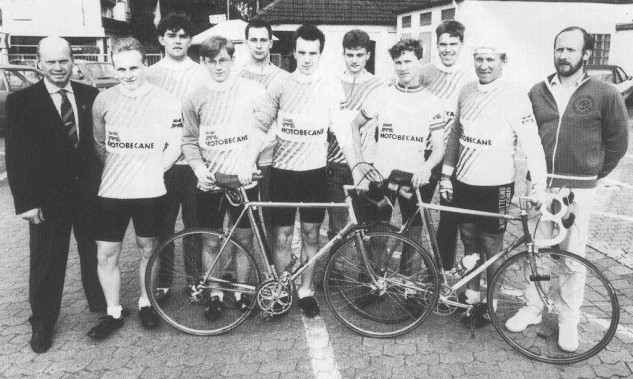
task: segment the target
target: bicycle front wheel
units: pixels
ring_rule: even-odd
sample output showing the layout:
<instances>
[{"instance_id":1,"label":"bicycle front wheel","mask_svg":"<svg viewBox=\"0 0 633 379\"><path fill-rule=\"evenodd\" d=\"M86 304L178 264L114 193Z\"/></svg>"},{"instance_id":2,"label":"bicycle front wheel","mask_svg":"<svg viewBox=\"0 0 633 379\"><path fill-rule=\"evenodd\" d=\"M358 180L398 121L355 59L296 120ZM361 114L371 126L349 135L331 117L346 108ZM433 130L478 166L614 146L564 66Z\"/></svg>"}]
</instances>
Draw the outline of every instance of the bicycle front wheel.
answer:
<instances>
[{"instance_id":1,"label":"bicycle front wheel","mask_svg":"<svg viewBox=\"0 0 633 379\"><path fill-rule=\"evenodd\" d=\"M336 317L346 326L355 332L368 337L383 338L393 337L407 333L419 325L431 314L439 295L439 280L433 260L422 248L410 239L399 234L388 232L363 232L361 237L353 235L338 246L327 262L324 277L324 291L327 302ZM361 247L367 252L367 262L362 258Z\"/></svg>"},{"instance_id":2,"label":"bicycle front wheel","mask_svg":"<svg viewBox=\"0 0 633 379\"><path fill-rule=\"evenodd\" d=\"M568 252L552 249L540 249L537 254L521 253L511 258L503 264L494 276L488 290L488 302L492 321L496 329L509 344L522 353L534 359L545 362L565 364L577 362L588 358L598 353L609 343L616 331L619 319L619 310L618 299L612 286L603 274L587 259ZM577 324L578 340L577 349L568 346L575 346L575 339L566 334L563 339L564 349L559 344L559 323L566 323L567 330ZM540 294L536 286L543 290Z\"/></svg>"},{"instance_id":3,"label":"bicycle front wheel","mask_svg":"<svg viewBox=\"0 0 633 379\"><path fill-rule=\"evenodd\" d=\"M256 288L260 280L260 275L253 256L237 242L219 233L206 229L188 229L176 234L159 246L150 257L145 277L145 285L150 301L163 320L179 330L196 335L214 335L226 332L234 328L247 318L256 305ZM207 308L213 299L220 300L220 315L210 313ZM215 264L209 276L207 273L214 260ZM218 253L225 242L227 247Z\"/></svg>"}]
</instances>

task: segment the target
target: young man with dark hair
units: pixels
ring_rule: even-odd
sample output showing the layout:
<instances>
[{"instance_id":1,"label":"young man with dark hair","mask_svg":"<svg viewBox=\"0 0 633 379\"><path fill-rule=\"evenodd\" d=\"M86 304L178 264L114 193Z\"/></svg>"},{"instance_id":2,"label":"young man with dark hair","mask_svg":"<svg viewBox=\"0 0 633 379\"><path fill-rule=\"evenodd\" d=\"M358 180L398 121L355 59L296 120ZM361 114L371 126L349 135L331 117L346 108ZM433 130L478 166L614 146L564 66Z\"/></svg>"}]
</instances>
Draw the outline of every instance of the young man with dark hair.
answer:
<instances>
[{"instance_id":1,"label":"young man with dark hair","mask_svg":"<svg viewBox=\"0 0 633 379\"><path fill-rule=\"evenodd\" d=\"M472 67L460 64L459 59L463 45L465 28L463 24L455 20L449 20L441 23L436 29L438 60L423 66L420 73L422 85L440 99L445 111L446 131L445 136L447 137L456 112L457 100L460 90L468 82L476 79L472 72ZM454 266L458 224L454 213L446 212L441 212L437 235L438 246L442 260L444 270L451 270ZM435 187L440 175L441 164L435 168L435 177L433 181ZM440 198L440 202L446 206L446 201ZM432 146L428 145L427 149L432 151Z\"/></svg>"},{"instance_id":2,"label":"young man with dark hair","mask_svg":"<svg viewBox=\"0 0 633 379\"><path fill-rule=\"evenodd\" d=\"M129 37L116 40L112 48L112 60L117 77L122 83L98 94L93 107L93 117L95 148L104 166L98 197L96 219L97 227L98 273L107 303L107 316L102 318L101 322L88 332L89 337L102 340L123 325L120 297L121 277L119 262L123 239L131 218L134 224L137 245L140 253L139 270L140 297L138 302L140 323L146 328L155 328L160 320L150 302L144 286L145 273L149 258L159 242L160 229L164 214L165 189L164 172L171 167L181 154L182 125L179 101L167 92L146 81L145 50L138 40Z\"/></svg>"},{"instance_id":3,"label":"young man with dark hair","mask_svg":"<svg viewBox=\"0 0 633 379\"><path fill-rule=\"evenodd\" d=\"M161 20L157 27L159 43L164 47L165 55L161 60L147 69L146 77L148 82L168 92L181 101L186 93L191 91L204 82L208 75L201 66L188 57L188 50L191 45L193 26L191 20L186 14L171 13ZM197 179L182 155L173 167L166 172L164 178L167 191L165 203L166 207L166 213L161 226L161 242L173 234L179 211L182 205L182 220L185 228L191 228L197 226L196 187ZM173 248L161 256L161 270L159 274L159 289L156 295L158 299L170 296L168 292L172 281L172 271L168 268L174 265L174 253ZM192 236L187 236L183 239L186 246L182 249L188 256L184 259L186 273L192 276L200 270L200 258L198 244Z\"/></svg>"},{"instance_id":4,"label":"young man with dark hair","mask_svg":"<svg viewBox=\"0 0 633 379\"><path fill-rule=\"evenodd\" d=\"M273 45L273 38L272 29L269 24L262 20L254 20L247 25L245 30L246 42L249 52L249 58L248 62L245 66L236 76L258 81L268 90L275 82L283 82L289 80L290 74L271 63L270 58L270 51ZM259 183L260 201L270 201L270 173L273 157L273 152L276 142L273 126L269 132L265 143L258 159L258 167L260 170L263 178ZM267 236L270 245L274 239L273 236L273 228L271 216L271 209L262 209Z\"/></svg>"},{"instance_id":5,"label":"young man with dark hair","mask_svg":"<svg viewBox=\"0 0 633 379\"><path fill-rule=\"evenodd\" d=\"M327 156L327 129L335 131L350 166L356 165L357 157L353 147L350 127L341 122L341 105L346 99L339 80L318 70L320 57L323 50L325 38L322 32L314 25L304 24L294 34L294 56L297 61L297 70L290 75L290 80L277 82L269 88L269 94L261 121L264 128L269 128L274 119L279 120L276 130L277 140L271 172L271 197L273 201L292 202L326 202L325 171ZM291 245L293 237L296 208L274 208L272 212L276 233L276 245L273 259L280 274L291 261ZM302 237L301 261L304 262L315 255L318 250L319 230L326 211L322 208L301 208L300 214ZM299 305L307 317L314 317L319 314L319 307L314 297L314 290L312 284L313 266L303 272L301 285L298 290Z\"/></svg>"},{"instance_id":6,"label":"young man with dark hair","mask_svg":"<svg viewBox=\"0 0 633 379\"><path fill-rule=\"evenodd\" d=\"M369 35L365 31L355 28L344 35L342 44L343 50L343 56L346 68L339 76L344 90L346 99L343 105L343 114L351 121L369 95L374 91L383 87L383 82L365 69L367 62L371 56L371 43ZM326 174L327 178L328 201L335 202L343 202L345 196L342 185L353 184L352 172L345 159L344 155L334 134L330 132L328 136L328 150ZM374 159L376 122L371 119L360 131L362 157L364 162L373 163ZM348 218L347 208L328 208L329 225L328 238L332 238L346 225Z\"/></svg>"},{"instance_id":7,"label":"young man with dark hair","mask_svg":"<svg viewBox=\"0 0 633 379\"><path fill-rule=\"evenodd\" d=\"M412 184L416 187L421 187L423 201L427 202L431 200L436 187L429 185L431 178L431 170L441 162L444 152L444 112L438 99L420 84L420 72L423 49L418 40L403 39L388 50L394 62L397 79L395 85L373 91L363 104L352 123L352 129L362 128L372 120L377 123L378 135L375 149L374 166L384 178L389 177L393 169L413 173ZM403 220L407 220L417 209L415 198L410 199L390 194L392 203L398 201ZM420 237L422 220L419 213L414 220L409 235L417 241ZM425 158L425 149L428 137L437 148L429 156ZM387 222L391 218L391 212L379 215Z\"/></svg>"},{"instance_id":8,"label":"young man with dark hair","mask_svg":"<svg viewBox=\"0 0 633 379\"><path fill-rule=\"evenodd\" d=\"M246 187L249 198L256 198L258 190L251 177L256 170L256 160L266 131L258 129L255 115L258 110L258 104L267 97L264 88L257 82L234 76L232 70L235 49L232 42L223 37L215 36L204 41L200 48L203 64L209 72L206 80L195 90L186 94L183 101L183 121L184 127L182 148L185 158L197 177L197 190L198 219L201 227L209 228L221 232L227 210L233 223L243 208L230 205L224 198L224 192L212 191L218 187L214 185L216 173L237 175L241 183ZM226 305L223 292L212 289L204 316L211 321L218 319ZM202 259L203 272L209 269L211 264L215 261L220 245L218 240L209 237L203 238ZM248 251L252 245L253 235L248 218L243 218L237 226L236 239ZM241 254L236 256L235 262L236 280L242 284L249 278L250 268L248 262L241 259L245 256ZM240 309L247 309L253 299L249 298L242 294L235 293L236 307ZM216 277L226 277L227 272L221 273L218 263L211 272Z\"/></svg>"}]
</instances>

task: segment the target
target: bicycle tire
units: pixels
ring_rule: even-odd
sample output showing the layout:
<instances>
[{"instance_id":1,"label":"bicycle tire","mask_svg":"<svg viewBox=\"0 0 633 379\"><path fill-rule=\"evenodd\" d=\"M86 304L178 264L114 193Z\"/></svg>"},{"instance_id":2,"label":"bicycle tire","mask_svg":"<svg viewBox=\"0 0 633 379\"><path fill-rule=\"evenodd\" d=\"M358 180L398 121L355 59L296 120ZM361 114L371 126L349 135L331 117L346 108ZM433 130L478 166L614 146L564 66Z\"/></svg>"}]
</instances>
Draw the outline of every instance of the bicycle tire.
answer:
<instances>
[{"instance_id":1,"label":"bicycle tire","mask_svg":"<svg viewBox=\"0 0 633 379\"><path fill-rule=\"evenodd\" d=\"M354 236L341 243L328 260L324 275L324 290L327 303L337 319L350 329L363 336L378 338L386 338L398 336L407 333L422 323L432 313L439 296L439 279L432 257L412 240L399 234L391 232L370 232L364 232L363 242L370 251L392 251L391 259L379 259L384 262L379 268L374 259L371 263L383 286L381 291L371 294L371 286L375 284L367 275L367 270L357 245L357 240Z\"/></svg>"},{"instance_id":2,"label":"bicycle tire","mask_svg":"<svg viewBox=\"0 0 633 379\"><path fill-rule=\"evenodd\" d=\"M489 310L493 324L504 340L517 350L529 357L539 361L558 364L567 364L581 361L589 358L601 351L612 339L616 331L619 320L619 306L616 294L610 282L591 262L584 258L568 252L554 249L540 249L534 261L541 279L537 281L552 303L550 307L545 306L541 314L542 320L539 324L530 325L523 331L514 333L506 329L505 323L521 308L527 304L527 298L538 299L529 303L542 307L543 302L538 294L532 290L531 294L526 295L528 278L533 272L530 265L531 255L526 251L512 257L501 266L494 276L488 288L488 296ZM570 295L582 300L580 308L580 320L578 324L579 348L573 352L563 351L558 345L558 315L570 315L560 308L564 306L560 293L561 284L568 283L564 286L565 298L570 299ZM573 280L578 284L575 288L569 284ZM582 283L583 270L586 274L584 283Z\"/></svg>"},{"instance_id":3,"label":"bicycle tire","mask_svg":"<svg viewBox=\"0 0 633 379\"><path fill-rule=\"evenodd\" d=\"M145 276L145 285L151 303L163 320L177 329L190 334L204 336L222 334L236 327L248 318L256 304L257 286L261 279L257 265L251 253L247 251L236 241L230 238L228 244L219 257L220 270L220 279L211 275L204 284L198 287L200 293L194 297L191 286L199 282L205 274L199 259L202 249L202 242L204 238L213 243L221 243L227 237L210 229L192 228L177 233L160 245L150 257ZM223 294L221 316L216 320L206 319L204 312L210 298L212 289ZM233 262L233 257L239 257L242 262L248 262L249 269L239 276L229 262ZM162 271L160 257L170 249L174 249L174 260L169 264L162 264ZM241 297L246 296L250 301L244 306L238 303L235 296L239 293ZM170 275L172 279L169 284L159 283L164 280L164 275ZM160 296L160 291L168 287L167 296ZM233 279L223 276L227 274L233 275Z\"/></svg>"}]
</instances>

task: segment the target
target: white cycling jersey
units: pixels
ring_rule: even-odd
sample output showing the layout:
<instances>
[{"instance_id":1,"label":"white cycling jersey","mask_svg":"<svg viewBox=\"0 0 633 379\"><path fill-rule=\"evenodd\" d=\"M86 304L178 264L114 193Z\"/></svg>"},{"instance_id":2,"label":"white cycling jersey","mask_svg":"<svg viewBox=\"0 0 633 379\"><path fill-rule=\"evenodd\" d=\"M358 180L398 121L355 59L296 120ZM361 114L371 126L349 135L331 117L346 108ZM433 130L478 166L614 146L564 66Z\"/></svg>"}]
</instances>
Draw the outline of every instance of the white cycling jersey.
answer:
<instances>
[{"instance_id":1,"label":"white cycling jersey","mask_svg":"<svg viewBox=\"0 0 633 379\"><path fill-rule=\"evenodd\" d=\"M258 83L254 81L238 77L229 79L220 84L209 79L206 84L185 96L182 108L184 129L182 141L183 151L186 160L194 170L203 163L211 173L236 174L246 149L260 146L265 134L258 129L255 114L258 110L259 105L266 96L264 88ZM257 169L253 162L253 172Z\"/></svg>"},{"instance_id":2,"label":"white cycling jersey","mask_svg":"<svg viewBox=\"0 0 633 379\"><path fill-rule=\"evenodd\" d=\"M290 74L286 71L270 63L263 71L249 65L245 66L238 74L237 76L256 81L263 85L268 90L275 82L283 82L289 79ZM274 134L275 124L276 122L274 121L270 131L260 154L258 162L260 166L268 166L272 165L274 149L277 141Z\"/></svg>"},{"instance_id":3,"label":"white cycling jersey","mask_svg":"<svg viewBox=\"0 0 633 379\"><path fill-rule=\"evenodd\" d=\"M533 185L544 187L546 171L545 158L529 97L514 84L500 78L490 83L483 85L476 82L468 83L460 93L456 115L447 145L443 169L443 174L452 175L455 171L456 178L463 183L478 186L489 186L506 184L514 182L516 173L514 157L517 147L517 141L522 145L527 155L528 165Z\"/></svg>"},{"instance_id":4,"label":"white cycling jersey","mask_svg":"<svg viewBox=\"0 0 633 379\"><path fill-rule=\"evenodd\" d=\"M346 98L342 111L345 115L345 119L353 120L368 96L374 91L384 87L384 82L365 70L364 73L357 77L353 77L349 75L342 74L339 79L342 84ZM374 162L376 138L376 124L375 120L370 120L360 129L361 145L361 149L363 156L363 160L370 163ZM347 164L344 156L337 139L331 136L328 148L328 162L341 163Z\"/></svg>"},{"instance_id":5,"label":"white cycling jersey","mask_svg":"<svg viewBox=\"0 0 633 379\"><path fill-rule=\"evenodd\" d=\"M352 144L351 131L349 123L345 124L341 110L345 97L341 84L333 77L317 72L311 75L305 75L296 70L287 81L276 83L269 88L269 95L260 121L264 128L269 128L276 117L277 125L275 129L277 140L273 160L273 168L295 171L305 171L325 167L327 152L327 133L329 129L335 133L339 141L343 146Z\"/></svg>"},{"instance_id":6,"label":"white cycling jersey","mask_svg":"<svg viewBox=\"0 0 633 379\"><path fill-rule=\"evenodd\" d=\"M416 171L425 161L424 154L427 138L432 131L443 130L445 123L443 109L438 99L428 91L420 86L415 89L404 89L397 85L394 85L380 90L374 91L363 105L361 111L364 116L369 119L376 119L378 126L378 137L375 156L375 166L382 176L387 178L394 169L410 172Z\"/></svg>"},{"instance_id":7,"label":"white cycling jersey","mask_svg":"<svg viewBox=\"0 0 633 379\"><path fill-rule=\"evenodd\" d=\"M133 91L128 91L120 85L108 89L97 96L92 109L94 134L97 152L104 164L101 183L98 194L102 197L121 199L152 198L166 194L163 176L165 170L177 160L181 153L181 139L182 131L181 110L179 101L167 92L149 83Z\"/></svg>"}]
</instances>

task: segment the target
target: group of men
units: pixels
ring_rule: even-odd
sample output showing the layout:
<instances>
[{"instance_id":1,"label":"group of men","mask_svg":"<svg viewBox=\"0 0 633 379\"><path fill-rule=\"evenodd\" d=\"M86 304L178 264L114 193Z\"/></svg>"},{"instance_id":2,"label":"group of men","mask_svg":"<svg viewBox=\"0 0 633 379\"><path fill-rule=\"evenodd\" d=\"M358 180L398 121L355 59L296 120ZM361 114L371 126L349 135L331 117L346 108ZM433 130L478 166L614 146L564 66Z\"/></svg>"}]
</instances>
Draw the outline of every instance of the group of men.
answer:
<instances>
[{"instance_id":1,"label":"group of men","mask_svg":"<svg viewBox=\"0 0 633 379\"><path fill-rule=\"evenodd\" d=\"M530 90L529 97L503 76L507 52L493 43L474 47L474 68L458 64L464 40L464 25L448 20L436 29L439 61L424 66L420 42L402 39L389 50L395 66L396 81L388 86L365 69L372 48L366 31L352 30L343 37L344 72L335 76L318 67L326 38L316 26L302 25L294 34L296 70L290 74L271 64L272 28L262 20L251 21L245 31L250 58L242 70L233 70L235 46L223 36L209 37L200 47L201 65L187 57L193 25L187 16L173 13L162 20L157 29L166 56L147 69L143 45L133 38L118 39L112 48L112 61L121 84L102 92L69 81L73 57L68 42L58 37L43 38L38 47L38 60L45 79L8 97L7 171L17 214L30 222L30 297L33 351L40 353L51 348L54 324L59 316L71 227L78 242L83 284L91 311L107 313L87 335L101 340L120 328L127 313L121 306L119 257L125 232L132 218L140 253L139 276L141 285L150 253L172 233L181 207L184 227L199 226L221 230L227 213L234 219L241 209L222 201L222 194L215 191L215 173L236 175L251 197L266 201L301 202L342 201L344 183L365 187L369 169L387 178L393 169L412 173L412 185L421 187L425 202L431 200L439 182L442 203L470 209L505 213L513 193L515 177L514 158L518 141L526 151L533 195L542 201L545 192L566 186L576 189L577 219L561 248L584 256L596 183L615 167L627 148L627 118L622 99L613 87L588 77L583 68L593 49L591 36L578 26L565 29L554 40L554 61L557 72ZM504 223L441 212L438 236L443 267L453 268L458 228L467 254L497 252L503 240ZM276 268L281 271L290 261L296 209L273 208L263 214ZM302 262L315 255L325 209L300 209ZM567 314L559 320L559 346L570 352L578 348L577 326L579 302L570 300ZM298 305L308 318L320 314L314 295L313 270L306 269L298 289ZM528 303L505 327L516 332L540 321L541 306ZM212 263L218 250L213 241L203 241L201 254L186 258L188 274ZM140 321L145 328L157 327L159 319L142 284L138 304ZM212 292L203 315L212 321L222 316L223 293ZM331 237L348 221L345 211L328 210ZM248 248L253 238L248 219L237 225L236 239ZM461 300L470 304L481 303L477 279L472 281ZM416 210L415 201L397 198L404 219ZM170 276L161 272L158 296L169 296ZM237 280L249 271L248 262L236 261ZM413 220L413 234L419 234L422 219ZM237 305L246 308L250 299L237 296ZM252 174L259 169L264 179L253 183ZM160 258L166 266L175 259L168 253Z\"/></svg>"}]
</instances>

